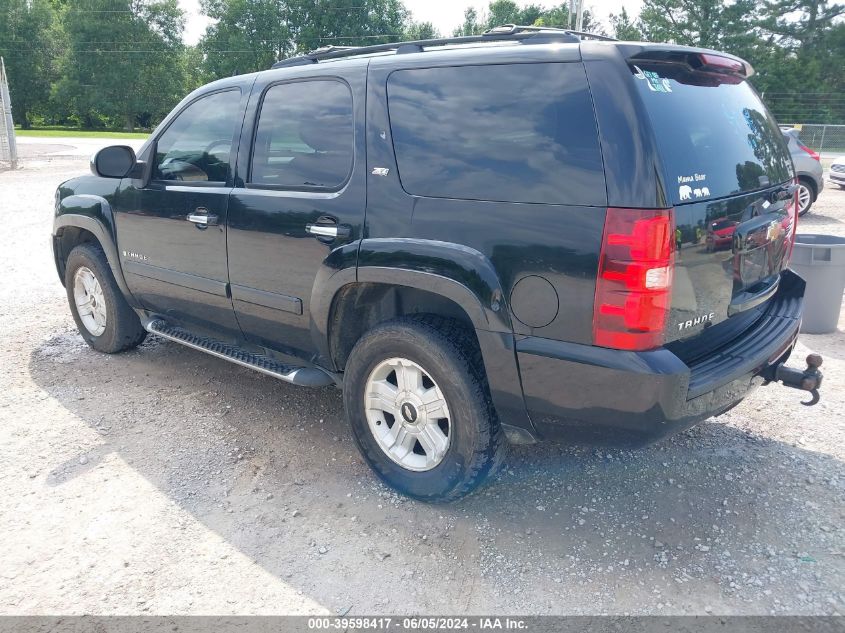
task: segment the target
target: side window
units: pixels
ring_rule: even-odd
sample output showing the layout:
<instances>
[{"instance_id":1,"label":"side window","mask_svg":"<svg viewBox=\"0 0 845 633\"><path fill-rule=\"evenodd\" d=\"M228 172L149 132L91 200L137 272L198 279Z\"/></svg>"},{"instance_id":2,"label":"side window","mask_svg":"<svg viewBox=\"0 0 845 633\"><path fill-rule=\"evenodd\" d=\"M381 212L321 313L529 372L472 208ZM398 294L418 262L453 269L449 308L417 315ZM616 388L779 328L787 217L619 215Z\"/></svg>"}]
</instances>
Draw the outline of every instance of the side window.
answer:
<instances>
[{"instance_id":1,"label":"side window","mask_svg":"<svg viewBox=\"0 0 845 633\"><path fill-rule=\"evenodd\" d=\"M601 206L607 203L602 160L591 99L583 65L576 63L534 63L399 70L391 74L388 81L388 108L400 180L407 193L422 196L497 201Z\"/></svg>"},{"instance_id":2,"label":"side window","mask_svg":"<svg viewBox=\"0 0 845 633\"><path fill-rule=\"evenodd\" d=\"M258 121L253 152L250 181L253 185L281 187L291 189L337 189L346 181L352 169L354 149L352 95L347 85L336 80L312 80L275 85L265 93Z\"/></svg>"},{"instance_id":3,"label":"side window","mask_svg":"<svg viewBox=\"0 0 845 633\"><path fill-rule=\"evenodd\" d=\"M241 96L239 90L229 90L204 97L194 102L179 114L158 140L157 144L153 180L201 182L225 182L228 176L232 142Z\"/></svg>"}]
</instances>

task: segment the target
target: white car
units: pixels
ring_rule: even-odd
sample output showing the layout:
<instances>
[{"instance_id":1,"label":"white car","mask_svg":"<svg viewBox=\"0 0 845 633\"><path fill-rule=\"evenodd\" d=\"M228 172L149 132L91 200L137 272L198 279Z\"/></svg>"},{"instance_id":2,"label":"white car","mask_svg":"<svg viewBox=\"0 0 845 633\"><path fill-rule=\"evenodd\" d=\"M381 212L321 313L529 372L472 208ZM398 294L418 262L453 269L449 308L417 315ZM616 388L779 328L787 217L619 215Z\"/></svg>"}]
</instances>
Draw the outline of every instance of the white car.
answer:
<instances>
[{"instance_id":1,"label":"white car","mask_svg":"<svg viewBox=\"0 0 845 633\"><path fill-rule=\"evenodd\" d=\"M841 188L845 188L845 156L839 156L832 163L828 173L828 178L832 184L836 184Z\"/></svg>"}]
</instances>

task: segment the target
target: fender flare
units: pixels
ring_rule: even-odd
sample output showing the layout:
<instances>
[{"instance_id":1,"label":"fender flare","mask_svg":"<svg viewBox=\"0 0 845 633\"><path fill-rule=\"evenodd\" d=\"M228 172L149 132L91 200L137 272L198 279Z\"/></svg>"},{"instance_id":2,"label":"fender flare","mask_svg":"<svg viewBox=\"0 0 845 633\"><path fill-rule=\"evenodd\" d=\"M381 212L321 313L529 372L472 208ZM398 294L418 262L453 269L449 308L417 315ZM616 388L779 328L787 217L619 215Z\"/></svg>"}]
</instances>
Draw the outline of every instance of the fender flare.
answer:
<instances>
[{"instance_id":1,"label":"fender flare","mask_svg":"<svg viewBox=\"0 0 845 633\"><path fill-rule=\"evenodd\" d=\"M335 299L344 286L354 283L378 283L410 287L435 293L452 301L464 310L477 330L509 334L513 332L500 282L491 262L480 252L462 245L439 241L403 238L399 239L367 239L344 245L330 253L316 274L310 299L311 333L322 357L329 358L328 339L329 319Z\"/></svg>"},{"instance_id":2,"label":"fender flare","mask_svg":"<svg viewBox=\"0 0 845 633\"><path fill-rule=\"evenodd\" d=\"M118 286L131 305L136 303L125 281L114 236L115 232L111 206L104 197L86 194L77 194L66 197L59 202L53 226L54 255L57 269L62 279L63 268L59 261L60 254L58 241L64 229L70 227L86 230L95 236L103 250Z\"/></svg>"},{"instance_id":3,"label":"fender flare","mask_svg":"<svg viewBox=\"0 0 845 633\"><path fill-rule=\"evenodd\" d=\"M498 332L512 333L512 327L500 280L490 260L483 253L464 245L436 240L403 238L399 239L363 239L359 251L357 281L362 282L387 283L408 286L433 292L454 301L467 313L476 329Z\"/></svg>"}]
</instances>

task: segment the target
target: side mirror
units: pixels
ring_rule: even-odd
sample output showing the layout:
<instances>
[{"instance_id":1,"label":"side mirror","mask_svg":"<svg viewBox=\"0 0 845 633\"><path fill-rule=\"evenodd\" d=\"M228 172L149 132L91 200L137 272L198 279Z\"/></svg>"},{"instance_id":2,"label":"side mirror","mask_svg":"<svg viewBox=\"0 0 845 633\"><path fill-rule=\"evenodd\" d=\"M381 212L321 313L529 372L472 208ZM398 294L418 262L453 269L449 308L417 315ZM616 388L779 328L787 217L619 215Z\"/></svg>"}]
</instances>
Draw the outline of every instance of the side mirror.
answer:
<instances>
[{"instance_id":1,"label":"side mirror","mask_svg":"<svg viewBox=\"0 0 845 633\"><path fill-rule=\"evenodd\" d=\"M91 169L92 173L98 176L108 178L125 178L136 164L136 156L134 151L131 147L122 145L116 145L103 148L96 153L91 160Z\"/></svg>"}]
</instances>

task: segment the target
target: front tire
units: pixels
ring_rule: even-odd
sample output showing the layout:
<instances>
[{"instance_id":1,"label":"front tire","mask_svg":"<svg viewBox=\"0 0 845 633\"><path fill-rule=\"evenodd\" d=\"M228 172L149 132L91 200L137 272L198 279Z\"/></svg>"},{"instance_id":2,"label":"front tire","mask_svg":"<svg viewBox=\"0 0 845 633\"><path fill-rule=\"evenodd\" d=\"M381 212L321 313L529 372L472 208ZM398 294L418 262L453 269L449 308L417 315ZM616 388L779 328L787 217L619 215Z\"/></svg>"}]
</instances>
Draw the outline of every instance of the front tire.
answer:
<instances>
[{"instance_id":1,"label":"front tire","mask_svg":"<svg viewBox=\"0 0 845 633\"><path fill-rule=\"evenodd\" d=\"M355 440L365 460L385 483L405 494L424 501L450 501L468 494L495 472L504 459L506 442L489 395L480 354L472 332L457 322L437 317L400 318L383 324L369 331L357 342L347 361L344 378L344 402Z\"/></svg>"},{"instance_id":2,"label":"front tire","mask_svg":"<svg viewBox=\"0 0 845 633\"><path fill-rule=\"evenodd\" d=\"M127 303L116 282L105 255L99 245L85 243L74 247L67 258L65 274L65 285L72 314L81 336L93 349L106 353L117 353L136 347L145 339L147 333L142 326L139 318Z\"/></svg>"}]
</instances>

